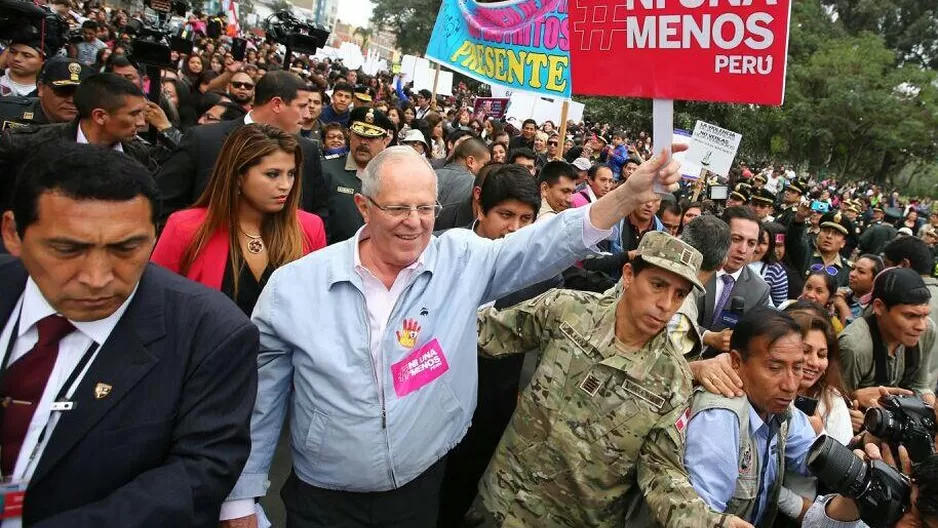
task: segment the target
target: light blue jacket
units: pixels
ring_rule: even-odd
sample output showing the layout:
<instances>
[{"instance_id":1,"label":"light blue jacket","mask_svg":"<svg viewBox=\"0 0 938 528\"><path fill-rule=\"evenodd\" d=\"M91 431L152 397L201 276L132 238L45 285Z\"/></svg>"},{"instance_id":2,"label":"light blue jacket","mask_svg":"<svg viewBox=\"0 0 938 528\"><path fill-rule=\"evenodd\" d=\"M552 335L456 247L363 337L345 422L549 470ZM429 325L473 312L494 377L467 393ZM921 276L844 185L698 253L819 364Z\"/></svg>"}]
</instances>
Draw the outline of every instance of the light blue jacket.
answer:
<instances>
[{"instance_id":1,"label":"light blue jacket","mask_svg":"<svg viewBox=\"0 0 938 528\"><path fill-rule=\"evenodd\" d=\"M267 475L288 404L292 401L291 434L294 470L302 481L321 488L365 492L397 489L420 475L459 442L467 430L476 404L477 310L481 304L495 300L528 285L552 277L587 254L590 247L610 233L594 229L585 219L589 206L570 210L497 241L484 239L467 230L455 229L432 239L424 253L424 267L411 280L392 311L381 344L381 372L376 373L372 362L368 321L362 282L352 263L357 236L309 255L276 270L259 298L253 316L261 335L257 400L252 418L252 452L229 500L263 497L268 486ZM449 367L439 378L400 398L394 388L390 367L436 337ZM406 319L417 321L420 327L414 348L406 348L396 338ZM382 376L383 398L378 393L377 375Z\"/></svg>"}]
</instances>

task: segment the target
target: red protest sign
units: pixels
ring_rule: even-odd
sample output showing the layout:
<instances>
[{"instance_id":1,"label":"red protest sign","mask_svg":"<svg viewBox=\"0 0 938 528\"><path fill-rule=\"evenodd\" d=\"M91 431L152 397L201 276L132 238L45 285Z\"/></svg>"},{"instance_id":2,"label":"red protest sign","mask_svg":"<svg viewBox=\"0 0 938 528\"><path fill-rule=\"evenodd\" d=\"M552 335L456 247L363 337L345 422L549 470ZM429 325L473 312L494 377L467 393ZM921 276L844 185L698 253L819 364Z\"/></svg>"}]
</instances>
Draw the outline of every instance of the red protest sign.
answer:
<instances>
[{"instance_id":1,"label":"red protest sign","mask_svg":"<svg viewBox=\"0 0 938 528\"><path fill-rule=\"evenodd\" d=\"M779 105L783 102L791 0L569 0L569 25L572 81L574 94L628 96L648 98Z\"/></svg>"}]
</instances>

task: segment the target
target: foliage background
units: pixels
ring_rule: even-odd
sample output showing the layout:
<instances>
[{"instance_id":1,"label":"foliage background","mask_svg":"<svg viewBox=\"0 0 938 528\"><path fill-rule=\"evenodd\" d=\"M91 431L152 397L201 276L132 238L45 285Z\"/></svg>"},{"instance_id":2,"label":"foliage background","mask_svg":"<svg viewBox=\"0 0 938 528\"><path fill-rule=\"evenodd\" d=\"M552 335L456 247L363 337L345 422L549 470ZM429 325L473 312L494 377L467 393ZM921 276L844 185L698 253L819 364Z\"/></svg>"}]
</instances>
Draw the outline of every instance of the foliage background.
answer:
<instances>
[{"instance_id":1,"label":"foliage background","mask_svg":"<svg viewBox=\"0 0 938 528\"><path fill-rule=\"evenodd\" d=\"M780 108L693 102L675 102L675 127L692 129L695 121L701 119L744 134L738 157L752 162L773 161L824 176L868 180L898 187L906 194L938 195L938 2L934 0L793 0L785 104ZM373 23L395 30L401 52L421 55L426 49L441 0L375 0ZM573 97L586 104L586 120L609 123L632 130L651 130L651 102L639 98ZM641 76L641 68L634 68L623 54L623 65Z\"/></svg>"}]
</instances>

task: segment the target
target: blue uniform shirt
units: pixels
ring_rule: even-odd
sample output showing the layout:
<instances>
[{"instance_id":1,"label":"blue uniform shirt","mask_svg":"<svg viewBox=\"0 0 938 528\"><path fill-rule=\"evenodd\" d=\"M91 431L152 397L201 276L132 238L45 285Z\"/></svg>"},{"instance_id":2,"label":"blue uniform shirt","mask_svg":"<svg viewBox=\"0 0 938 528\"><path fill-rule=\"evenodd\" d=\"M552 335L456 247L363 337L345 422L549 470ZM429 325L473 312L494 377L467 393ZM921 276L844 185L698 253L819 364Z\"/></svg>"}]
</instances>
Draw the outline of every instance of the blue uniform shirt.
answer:
<instances>
[{"instance_id":1,"label":"blue uniform shirt","mask_svg":"<svg viewBox=\"0 0 938 528\"><path fill-rule=\"evenodd\" d=\"M688 424L686 436L685 464L692 484L702 499L715 511L724 512L733 495L739 474L739 425L735 413L726 409L707 409L694 416ZM752 443L763 467L754 519L746 519L753 524L758 524L764 513L769 492L778 475L776 430L778 426L774 416L765 423L754 408L750 407L749 428ZM787 469L807 475L806 459L808 451L817 436L804 413L792 407L792 417L789 427L785 452ZM771 442L768 447L770 456L766 459L767 442Z\"/></svg>"}]
</instances>

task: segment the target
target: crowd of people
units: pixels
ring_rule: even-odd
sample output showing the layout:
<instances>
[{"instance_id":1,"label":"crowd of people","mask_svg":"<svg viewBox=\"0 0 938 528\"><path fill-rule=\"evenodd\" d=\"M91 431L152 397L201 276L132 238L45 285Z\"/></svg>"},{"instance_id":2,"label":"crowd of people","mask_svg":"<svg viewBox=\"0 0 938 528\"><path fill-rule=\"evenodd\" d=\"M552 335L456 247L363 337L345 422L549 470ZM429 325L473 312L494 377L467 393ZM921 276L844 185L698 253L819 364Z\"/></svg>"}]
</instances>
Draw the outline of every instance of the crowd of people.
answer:
<instances>
[{"instance_id":1,"label":"crowd of people","mask_svg":"<svg viewBox=\"0 0 938 528\"><path fill-rule=\"evenodd\" d=\"M818 442L828 439L911 475L909 500L890 524L915 527L938 521L938 456L915 452L914 470L900 438L873 438L864 415L893 398L933 407L938 383L936 254L938 207L869 182L818 177L772 162L740 163L729 174L682 181L678 162L650 149L653 137L626 124L568 123L563 137L555 122L509 121L474 112L472 91L460 84L455 97L436 97L384 72L372 77L335 61L300 55L283 60L282 46L236 32L223 16L193 12L183 24L195 37L193 50L151 80L131 54L135 12L57 0L49 5L83 34L59 53L32 36L11 39L0 57L0 208L3 212L0 254L0 347L5 347L0 381L0 493L21 505L2 526L265 526L258 500L271 493L272 461L281 437L290 445L291 470L281 491L289 527L481 527L760 526L858 527L871 518L867 504L812 473ZM243 61L232 56L233 37L249 40ZM924 422L934 445L934 417ZM159 81L158 101L146 98Z\"/></svg>"}]
</instances>

